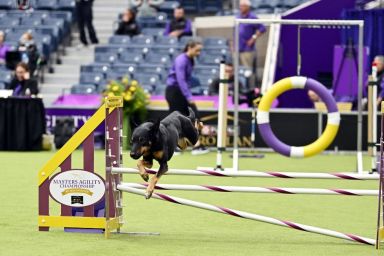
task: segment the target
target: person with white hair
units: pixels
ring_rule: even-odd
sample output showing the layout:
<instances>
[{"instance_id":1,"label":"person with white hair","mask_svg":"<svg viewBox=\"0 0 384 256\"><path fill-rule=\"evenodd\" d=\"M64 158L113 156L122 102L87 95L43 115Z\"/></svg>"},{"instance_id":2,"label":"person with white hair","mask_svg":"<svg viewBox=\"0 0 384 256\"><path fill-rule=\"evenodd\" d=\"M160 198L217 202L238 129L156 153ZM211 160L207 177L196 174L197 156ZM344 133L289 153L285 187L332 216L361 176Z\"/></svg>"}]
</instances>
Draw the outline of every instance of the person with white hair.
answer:
<instances>
[{"instance_id":1,"label":"person with white hair","mask_svg":"<svg viewBox=\"0 0 384 256\"><path fill-rule=\"evenodd\" d=\"M266 30L265 26L262 24L245 24L241 23L239 26L239 43L240 61L240 65L246 66L252 70L253 74L257 73L256 72L255 68L256 60L256 49L255 45L258 38L264 34ZM256 15L251 12L251 4L250 0L240 0L239 4L239 8L240 12L236 18L241 19L259 19Z\"/></svg>"}]
</instances>

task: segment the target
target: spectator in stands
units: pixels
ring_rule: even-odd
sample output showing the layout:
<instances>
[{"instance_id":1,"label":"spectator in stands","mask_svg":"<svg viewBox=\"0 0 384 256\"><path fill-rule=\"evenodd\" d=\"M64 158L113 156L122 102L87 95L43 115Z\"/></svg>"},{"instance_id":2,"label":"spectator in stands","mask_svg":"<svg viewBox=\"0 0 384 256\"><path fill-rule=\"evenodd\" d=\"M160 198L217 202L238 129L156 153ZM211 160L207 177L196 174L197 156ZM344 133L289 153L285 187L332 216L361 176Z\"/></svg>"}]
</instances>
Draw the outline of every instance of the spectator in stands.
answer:
<instances>
[{"instance_id":1,"label":"spectator in stands","mask_svg":"<svg viewBox=\"0 0 384 256\"><path fill-rule=\"evenodd\" d=\"M375 57L373 62L376 64L377 70L377 96L378 94L377 100L377 104L379 108L384 97L384 78L383 80L384 72L384 57L383 55L379 55Z\"/></svg>"},{"instance_id":2,"label":"spectator in stands","mask_svg":"<svg viewBox=\"0 0 384 256\"><path fill-rule=\"evenodd\" d=\"M10 47L4 44L5 37L5 33L2 31L0 31L0 64L4 64L5 62L6 54L10 49Z\"/></svg>"},{"instance_id":3,"label":"spectator in stands","mask_svg":"<svg viewBox=\"0 0 384 256\"><path fill-rule=\"evenodd\" d=\"M186 45L182 54L181 54L176 57L170 70L166 81L167 85L165 96L168 103L170 112L177 111L187 116L189 115L188 107L192 108L198 120L200 120L199 113L195 103L192 98L192 94L189 87L190 87L191 78L194 64L194 58L200 55L202 47L202 43L197 41L191 40ZM199 142L193 147L192 154L202 154L210 152Z\"/></svg>"},{"instance_id":4,"label":"spectator in stands","mask_svg":"<svg viewBox=\"0 0 384 256\"><path fill-rule=\"evenodd\" d=\"M38 68L42 60L42 56L41 56L33 39L33 35L29 32L25 32L21 37L19 41L18 51L21 53L21 60L28 65L28 67L30 74L34 77L38 76L37 75Z\"/></svg>"},{"instance_id":5,"label":"spectator in stands","mask_svg":"<svg viewBox=\"0 0 384 256\"><path fill-rule=\"evenodd\" d=\"M245 103L250 107L254 106L254 100L262 96L261 95L259 88L249 89L243 89L243 85L239 80L239 104L241 104ZM228 95L233 97L232 98L234 103L234 70L232 62L228 61L225 66L225 71L226 77L228 80ZM209 95L218 95L219 93L220 77L216 77L209 86Z\"/></svg>"},{"instance_id":6,"label":"spectator in stands","mask_svg":"<svg viewBox=\"0 0 384 256\"><path fill-rule=\"evenodd\" d=\"M122 21L120 22L119 23L118 28L115 33L117 35L127 35L132 37L133 36L140 34L140 30L139 26L136 21L136 12L131 9L127 9L124 13L122 17Z\"/></svg>"},{"instance_id":7,"label":"spectator in stands","mask_svg":"<svg viewBox=\"0 0 384 256\"><path fill-rule=\"evenodd\" d=\"M251 69L253 74L257 73L256 72L256 51L255 44L259 37L265 33L266 29L264 25L260 24L239 24L239 44L240 60L240 64L247 67ZM237 18L246 19L257 19L257 16L251 12L251 4L250 0L240 0L239 6L240 12ZM255 84L255 81L251 81L251 84Z\"/></svg>"},{"instance_id":8,"label":"spectator in stands","mask_svg":"<svg viewBox=\"0 0 384 256\"><path fill-rule=\"evenodd\" d=\"M28 66L26 63L20 62L20 63L16 65L15 74L15 76L11 82L8 88L13 90L13 96L24 96L37 95L38 93L38 85L37 80L33 79L30 74Z\"/></svg>"},{"instance_id":9,"label":"spectator in stands","mask_svg":"<svg viewBox=\"0 0 384 256\"><path fill-rule=\"evenodd\" d=\"M171 36L181 38L179 37L186 36L191 36L192 34L192 24L190 20L185 17L184 9L182 7L178 7L174 9L174 18L167 23L166 26L164 33L165 36Z\"/></svg>"},{"instance_id":10,"label":"spectator in stands","mask_svg":"<svg viewBox=\"0 0 384 256\"><path fill-rule=\"evenodd\" d=\"M93 24L93 0L76 0L76 11L77 17L78 27L80 34L80 40L83 45L86 46L88 45L88 41L86 37L85 28L86 27L88 31L89 37L92 44L98 44L99 41L96 34Z\"/></svg>"},{"instance_id":11,"label":"spectator in stands","mask_svg":"<svg viewBox=\"0 0 384 256\"><path fill-rule=\"evenodd\" d=\"M132 4L137 8L138 12L138 17L152 17L156 16L157 12L157 7L161 5L164 1L165 0L129 0L132 2L129 4Z\"/></svg>"}]
</instances>

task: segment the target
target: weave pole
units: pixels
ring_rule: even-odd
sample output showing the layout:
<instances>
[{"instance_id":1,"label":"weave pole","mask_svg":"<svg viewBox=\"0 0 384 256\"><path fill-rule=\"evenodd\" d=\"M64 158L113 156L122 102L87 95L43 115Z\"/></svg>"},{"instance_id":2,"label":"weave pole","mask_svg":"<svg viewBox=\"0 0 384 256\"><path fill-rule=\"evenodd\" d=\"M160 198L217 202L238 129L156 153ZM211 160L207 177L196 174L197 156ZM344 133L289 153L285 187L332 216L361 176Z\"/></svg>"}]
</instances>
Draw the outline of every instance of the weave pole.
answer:
<instances>
[{"instance_id":1,"label":"weave pole","mask_svg":"<svg viewBox=\"0 0 384 256\"><path fill-rule=\"evenodd\" d=\"M302 231L320 234L337 238L348 240L353 242L371 245L375 245L375 240L351 234L348 234L330 230L307 225L300 224L293 222L276 219L260 215L249 213L228 208L221 207L208 204L180 198L162 194L158 193L153 193L152 198L154 198L170 202L207 210L242 218L249 219L272 224L285 227L291 228ZM135 194L144 196L146 193L142 190L133 188L127 186L117 185L117 189L127 192Z\"/></svg>"},{"instance_id":2,"label":"weave pole","mask_svg":"<svg viewBox=\"0 0 384 256\"><path fill-rule=\"evenodd\" d=\"M346 173L318 173L284 172L261 172L248 170L242 171L228 171L220 172L212 170L193 170L175 169L171 169L164 175L181 175L204 176L231 177L248 177L271 178L291 178L314 179L335 179L358 180L379 180L379 174L368 174ZM138 170L133 168L115 168L111 168L113 173L122 173L129 174L138 173ZM147 170L147 173L151 174L155 174L157 172L153 170Z\"/></svg>"},{"instance_id":3,"label":"weave pole","mask_svg":"<svg viewBox=\"0 0 384 256\"><path fill-rule=\"evenodd\" d=\"M324 195L333 195L356 196L379 196L379 190L364 190L342 189L330 189L308 188L291 188L269 187L257 187L223 186L201 185L191 185L169 184L157 184L154 189L163 190L168 190L191 191L200 191L223 192L232 192L255 193L267 193L290 194L301 194ZM146 189L149 184L131 183L121 183L120 186L123 187L130 187L140 189Z\"/></svg>"}]
</instances>

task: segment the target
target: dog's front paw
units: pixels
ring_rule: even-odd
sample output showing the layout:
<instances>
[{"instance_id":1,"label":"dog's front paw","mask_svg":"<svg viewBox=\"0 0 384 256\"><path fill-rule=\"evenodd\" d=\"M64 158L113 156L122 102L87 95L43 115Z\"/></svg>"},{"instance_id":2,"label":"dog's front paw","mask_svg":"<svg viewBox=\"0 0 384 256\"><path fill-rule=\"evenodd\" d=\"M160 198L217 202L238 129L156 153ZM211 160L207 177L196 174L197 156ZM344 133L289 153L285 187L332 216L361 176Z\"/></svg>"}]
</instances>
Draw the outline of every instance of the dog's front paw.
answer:
<instances>
[{"instance_id":1,"label":"dog's front paw","mask_svg":"<svg viewBox=\"0 0 384 256\"><path fill-rule=\"evenodd\" d=\"M153 193L153 191L148 191L148 189L145 193L145 197L146 199L150 199Z\"/></svg>"},{"instance_id":2,"label":"dog's front paw","mask_svg":"<svg viewBox=\"0 0 384 256\"><path fill-rule=\"evenodd\" d=\"M142 173L144 174L140 174L140 175L145 182L148 182L149 178L149 177L148 173Z\"/></svg>"}]
</instances>

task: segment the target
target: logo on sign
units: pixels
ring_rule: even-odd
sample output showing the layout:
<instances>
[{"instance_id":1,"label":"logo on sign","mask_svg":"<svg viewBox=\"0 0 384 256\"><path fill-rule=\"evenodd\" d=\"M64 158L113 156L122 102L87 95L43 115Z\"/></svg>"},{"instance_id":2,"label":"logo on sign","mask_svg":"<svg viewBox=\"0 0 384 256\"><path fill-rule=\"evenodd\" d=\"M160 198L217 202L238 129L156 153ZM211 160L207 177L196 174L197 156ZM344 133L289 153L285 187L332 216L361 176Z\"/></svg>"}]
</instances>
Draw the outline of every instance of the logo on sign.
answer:
<instances>
[{"instance_id":1,"label":"logo on sign","mask_svg":"<svg viewBox=\"0 0 384 256\"><path fill-rule=\"evenodd\" d=\"M105 187L104 180L99 176L91 172L84 171L80 170L71 170L63 172L56 175L51 179L49 188L50 190L51 197L60 203L68 206L75 207L83 207L92 205L96 203L102 199L104 195L105 191Z\"/></svg>"}]
</instances>

